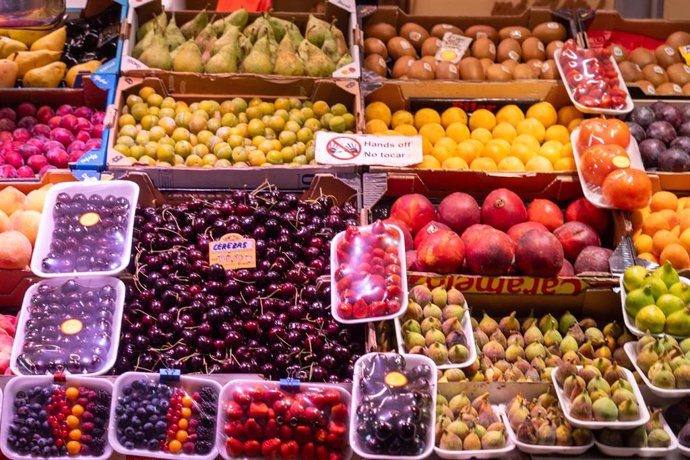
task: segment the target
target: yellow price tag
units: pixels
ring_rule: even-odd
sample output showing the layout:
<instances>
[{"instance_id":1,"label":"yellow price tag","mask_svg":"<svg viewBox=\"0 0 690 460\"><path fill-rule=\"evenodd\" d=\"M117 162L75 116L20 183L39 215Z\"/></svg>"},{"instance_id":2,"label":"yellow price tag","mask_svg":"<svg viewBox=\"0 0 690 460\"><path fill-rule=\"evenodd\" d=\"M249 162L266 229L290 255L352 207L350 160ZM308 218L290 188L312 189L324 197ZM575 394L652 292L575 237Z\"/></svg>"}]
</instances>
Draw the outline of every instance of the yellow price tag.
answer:
<instances>
[{"instance_id":1,"label":"yellow price tag","mask_svg":"<svg viewBox=\"0 0 690 460\"><path fill-rule=\"evenodd\" d=\"M686 65L690 66L690 45L684 45L686 46L681 46L678 48L686 64Z\"/></svg>"},{"instance_id":2,"label":"yellow price tag","mask_svg":"<svg viewBox=\"0 0 690 460\"><path fill-rule=\"evenodd\" d=\"M250 238L243 238L240 234L233 233L222 236L220 240L209 243L209 265L218 264L222 265L227 270L245 268L256 268L256 251L255 240Z\"/></svg>"}]
</instances>

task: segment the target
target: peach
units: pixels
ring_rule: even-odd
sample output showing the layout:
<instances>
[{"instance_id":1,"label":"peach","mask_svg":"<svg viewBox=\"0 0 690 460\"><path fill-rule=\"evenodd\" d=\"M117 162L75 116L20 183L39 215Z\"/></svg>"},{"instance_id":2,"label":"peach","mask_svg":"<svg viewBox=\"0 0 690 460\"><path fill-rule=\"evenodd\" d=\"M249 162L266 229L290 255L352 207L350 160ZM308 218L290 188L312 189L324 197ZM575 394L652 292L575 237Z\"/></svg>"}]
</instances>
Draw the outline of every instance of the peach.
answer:
<instances>
[{"instance_id":1,"label":"peach","mask_svg":"<svg viewBox=\"0 0 690 460\"><path fill-rule=\"evenodd\" d=\"M530 230L523 235L518 242L515 257L516 267L523 275L542 277L552 277L557 275L560 271L562 267L564 258L562 246L558 239L552 234L547 231L539 230Z\"/></svg>"},{"instance_id":2,"label":"peach","mask_svg":"<svg viewBox=\"0 0 690 460\"><path fill-rule=\"evenodd\" d=\"M546 199L535 199L530 204L527 209L528 220L534 222L538 222L542 224L551 232L553 231L564 223L564 219L562 211L554 202Z\"/></svg>"},{"instance_id":3,"label":"peach","mask_svg":"<svg viewBox=\"0 0 690 460\"><path fill-rule=\"evenodd\" d=\"M449 195L441 201L438 207L438 220L460 235L469 227L475 224L479 224L481 220L481 214L479 206L476 200L471 196L465 193L456 192Z\"/></svg>"},{"instance_id":4,"label":"peach","mask_svg":"<svg viewBox=\"0 0 690 460\"><path fill-rule=\"evenodd\" d=\"M9 230L11 226L10 218L2 211L0 211L0 233Z\"/></svg>"},{"instance_id":5,"label":"peach","mask_svg":"<svg viewBox=\"0 0 690 460\"><path fill-rule=\"evenodd\" d=\"M19 190L12 186L8 186L0 191L0 210L4 212L6 215L11 216L16 210L22 209L26 196Z\"/></svg>"},{"instance_id":6,"label":"peach","mask_svg":"<svg viewBox=\"0 0 690 460\"><path fill-rule=\"evenodd\" d=\"M583 222L572 221L564 224L555 230L554 234L561 244L563 248L565 258L574 263L581 251L588 246L599 246L601 245L599 236L593 228Z\"/></svg>"},{"instance_id":7,"label":"peach","mask_svg":"<svg viewBox=\"0 0 690 460\"><path fill-rule=\"evenodd\" d=\"M597 272L610 273L609 260L613 253L613 251L609 249L596 246L588 246L581 251L574 264L574 269L577 274L588 272Z\"/></svg>"},{"instance_id":8,"label":"peach","mask_svg":"<svg viewBox=\"0 0 690 460\"><path fill-rule=\"evenodd\" d=\"M498 276L505 275L508 271L513 261L514 256L513 243L509 236L503 232L495 229L489 229L480 231L469 239L469 243L466 247L466 258L467 266L472 273L480 275L493 276Z\"/></svg>"},{"instance_id":9,"label":"peach","mask_svg":"<svg viewBox=\"0 0 690 460\"><path fill-rule=\"evenodd\" d=\"M609 226L609 218L610 214L607 210L596 207L585 198L583 197L574 201L566 208L565 217L566 222L578 221L586 224L593 228L599 235L603 235Z\"/></svg>"},{"instance_id":10,"label":"peach","mask_svg":"<svg viewBox=\"0 0 690 460\"><path fill-rule=\"evenodd\" d=\"M13 230L19 231L27 237L33 246L35 243L41 217L41 213L34 211L18 211L14 213L10 219Z\"/></svg>"},{"instance_id":11,"label":"peach","mask_svg":"<svg viewBox=\"0 0 690 460\"><path fill-rule=\"evenodd\" d=\"M427 236L440 230L452 231L448 226L442 223L435 221L431 221L421 228L417 233L414 238L414 247L418 249L421 243Z\"/></svg>"},{"instance_id":12,"label":"peach","mask_svg":"<svg viewBox=\"0 0 690 460\"><path fill-rule=\"evenodd\" d=\"M393 204L391 208L390 217L400 220L405 223L413 235L429 222L436 219L436 212L432 203L424 196L420 194L407 194L398 198Z\"/></svg>"},{"instance_id":13,"label":"peach","mask_svg":"<svg viewBox=\"0 0 690 460\"><path fill-rule=\"evenodd\" d=\"M398 219L393 218L390 218L383 220L384 223L398 226L401 230L403 234L404 242L406 250L411 250L413 247L413 239L409 229L405 223Z\"/></svg>"},{"instance_id":14,"label":"peach","mask_svg":"<svg viewBox=\"0 0 690 460\"><path fill-rule=\"evenodd\" d=\"M482 222L504 232L514 225L522 222L527 221L527 211L521 198L513 192L504 188L493 190L487 197L483 203L481 212Z\"/></svg>"},{"instance_id":15,"label":"peach","mask_svg":"<svg viewBox=\"0 0 690 460\"><path fill-rule=\"evenodd\" d=\"M417 249L417 263L422 271L426 271L444 274L452 273L456 273L464 261L465 253L464 243L460 237L454 232L447 230L439 230L426 236Z\"/></svg>"},{"instance_id":16,"label":"peach","mask_svg":"<svg viewBox=\"0 0 690 460\"><path fill-rule=\"evenodd\" d=\"M507 233L510 238L517 244L521 237L526 233L531 230L536 230L549 231L543 224L538 222L529 221L527 222L523 222L515 225L510 228Z\"/></svg>"},{"instance_id":17,"label":"peach","mask_svg":"<svg viewBox=\"0 0 690 460\"><path fill-rule=\"evenodd\" d=\"M474 224L469 227L462 233L461 237L466 247L474 240L474 238L484 231L493 229L491 226L482 224Z\"/></svg>"},{"instance_id":18,"label":"peach","mask_svg":"<svg viewBox=\"0 0 690 460\"><path fill-rule=\"evenodd\" d=\"M24 203L23 208L26 210L30 210L40 212L42 212L45 200L47 189L40 189L34 190L27 194Z\"/></svg>"},{"instance_id":19,"label":"peach","mask_svg":"<svg viewBox=\"0 0 690 460\"><path fill-rule=\"evenodd\" d=\"M566 259L564 258L562 267L558 274L559 277L575 276L575 273L573 265Z\"/></svg>"},{"instance_id":20,"label":"peach","mask_svg":"<svg viewBox=\"0 0 690 460\"><path fill-rule=\"evenodd\" d=\"M25 235L17 231L12 230L0 234L0 268L5 269L24 269L29 263L31 258L32 248L31 243Z\"/></svg>"}]
</instances>

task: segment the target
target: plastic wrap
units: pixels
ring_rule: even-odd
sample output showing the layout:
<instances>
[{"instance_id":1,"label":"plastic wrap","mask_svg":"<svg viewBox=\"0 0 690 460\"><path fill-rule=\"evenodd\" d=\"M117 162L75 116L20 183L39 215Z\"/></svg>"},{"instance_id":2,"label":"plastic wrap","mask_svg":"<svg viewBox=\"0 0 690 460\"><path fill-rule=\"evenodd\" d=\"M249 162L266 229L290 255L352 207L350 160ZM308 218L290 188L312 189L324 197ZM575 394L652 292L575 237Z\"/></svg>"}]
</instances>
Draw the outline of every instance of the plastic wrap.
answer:
<instances>
[{"instance_id":1,"label":"plastic wrap","mask_svg":"<svg viewBox=\"0 0 690 460\"><path fill-rule=\"evenodd\" d=\"M4 455L12 460L22 460L40 457L55 459L84 458L105 459L110 458L112 451L107 439L107 426L112 394L112 385L108 380L73 376L67 376L63 382L51 376L29 376L12 378L7 385L3 401L0 446Z\"/></svg>"},{"instance_id":2,"label":"plastic wrap","mask_svg":"<svg viewBox=\"0 0 690 460\"><path fill-rule=\"evenodd\" d=\"M233 380L226 384L221 393L219 407L217 446L219 452L224 459L236 458L293 459L310 459L349 460L353 451L348 444L348 426L351 395L344 389L333 385L304 383L285 385L275 382L252 380Z\"/></svg>"},{"instance_id":3,"label":"plastic wrap","mask_svg":"<svg viewBox=\"0 0 690 460\"><path fill-rule=\"evenodd\" d=\"M42 374L60 372L75 374L99 375L108 371L115 363L119 342L125 288L122 281L111 277L86 277L77 279L60 279L46 280L31 286L26 292L17 325L16 338L13 345L10 366L15 374Z\"/></svg>"},{"instance_id":4,"label":"plastic wrap","mask_svg":"<svg viewBox=\"0 0 690 460\"><path fill-rule=\"evenodd\" d=\"M113 408L110 416L109 439L114 450L124 455L130 455L152 458L177 459L175 458L211 460L216 457L217 451L215 446L218 396L221 389L220 384L213 380L196 377L184 376L167 380L162 375L133 372L128 372L118 377L115 383L113 397Z\"/></svg>"},{"instance_id":5,"label":"plastic wrap","mask_svg":"<svg viewBox=\"0 0 690 460\"><path fill-rule=\"evenodd\" d=\"M47 193L30 267L34 273L43 277L55 277L69 275L114 275L125 269L129 263L132 241L133 224L139 189L133 181L112 181L108 182L83 182L55 184Z\"/></svg>"},{"instance_id":6,"label":"plastic wrap","mask_svg":"<svg viewBox=\"0 0 690 460\"><path fill-rule=\"evenodd\" d=\"M358 227L352 226L335 236L331 244L331 279L332 313L336 320L345 323L354 323L390 319L404 314L407 307L407 283L404 241L402 231L396 226L378 221L371 225Z\"/></svg>"},{"instance_id":7,"label":"plastic wrap","mask_svg":"<svg viewBox=\"0 0 690 460\"><path fill-rule=\"evenodd\" d=\"M370 353L360 358L355 365L353 389L353 409L350 416L351 423L350 442L354 450L360 457L374 459L402 458L419 459L427 457L434 447L434 436L437 377L434 364L429 358L418 355L401 355L393 353Z\"/></svg>"}]
</instances>

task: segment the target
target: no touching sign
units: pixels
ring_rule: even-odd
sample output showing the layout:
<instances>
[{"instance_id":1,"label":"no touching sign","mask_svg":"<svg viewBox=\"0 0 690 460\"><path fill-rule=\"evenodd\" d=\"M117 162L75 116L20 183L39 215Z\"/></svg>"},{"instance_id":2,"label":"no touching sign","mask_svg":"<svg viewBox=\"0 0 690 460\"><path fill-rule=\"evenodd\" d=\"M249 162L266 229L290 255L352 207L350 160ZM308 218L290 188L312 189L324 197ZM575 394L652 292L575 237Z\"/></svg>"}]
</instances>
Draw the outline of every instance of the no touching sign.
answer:
<instances>
[{"instance_id":1,"label":"no touching sign","mask_svg":"<svg viewBox=\"0 0 690 460\"><path fill-rule=\"evenodd\" d=\"M385 136L345 134L326 132L317 132L316 137L316 161L321 164L345 164L368 165L397 166L409 166L422 162L422 140L420 136Z\"/></svg>"}]
</instances>

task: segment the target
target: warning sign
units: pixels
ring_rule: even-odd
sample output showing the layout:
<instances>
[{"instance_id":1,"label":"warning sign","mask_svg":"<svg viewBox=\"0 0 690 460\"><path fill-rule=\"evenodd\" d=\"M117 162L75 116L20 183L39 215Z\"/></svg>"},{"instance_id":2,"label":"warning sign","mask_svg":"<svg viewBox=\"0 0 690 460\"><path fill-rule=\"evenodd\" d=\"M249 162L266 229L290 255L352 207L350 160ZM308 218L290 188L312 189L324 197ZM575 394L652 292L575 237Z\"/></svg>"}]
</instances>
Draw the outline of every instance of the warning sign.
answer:
<instances>
[{"instance_id":1,"label":"warning sign","mask_svg":"<svg viewBox=\"0 0 690 460\"><path fill-rule=\"evenodd\" d=\"M393 166L410 166L422 162L422 140L420 136L387 136L365 135L353 135L324 132L318 132L316 136L316 161L321 164L347 164Z\"/></svg>"}]
</instances>

